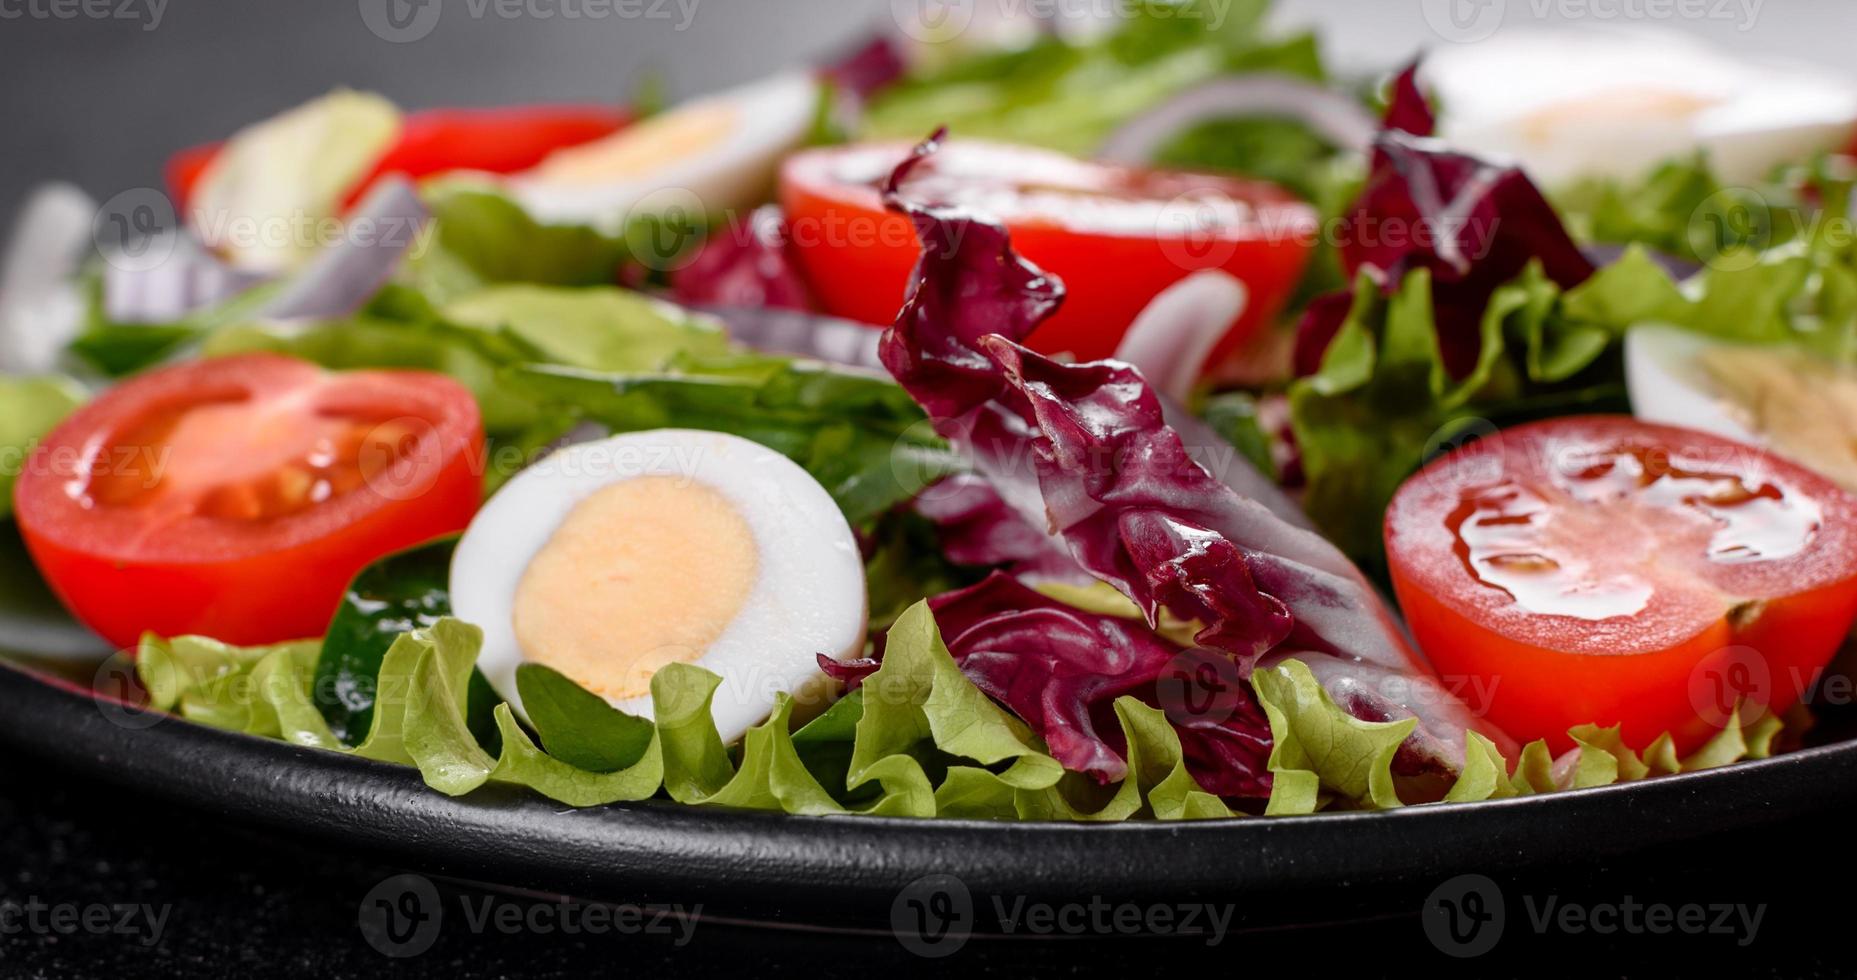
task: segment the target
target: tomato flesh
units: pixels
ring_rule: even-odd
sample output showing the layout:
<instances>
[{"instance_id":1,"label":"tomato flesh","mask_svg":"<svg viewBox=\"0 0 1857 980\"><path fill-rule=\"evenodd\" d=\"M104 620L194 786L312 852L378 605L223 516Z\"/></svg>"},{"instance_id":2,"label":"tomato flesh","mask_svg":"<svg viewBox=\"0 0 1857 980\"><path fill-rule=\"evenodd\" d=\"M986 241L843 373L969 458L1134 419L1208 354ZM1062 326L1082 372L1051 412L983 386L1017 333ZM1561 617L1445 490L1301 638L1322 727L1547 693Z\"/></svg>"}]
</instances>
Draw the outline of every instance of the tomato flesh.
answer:
<instances>
[{"instance_id":1,"label":"tomato flesh","mask_svg":"<svg viewBox=\"0 0 1857 980\"><path fill-rule=\"evenodd\" d=\"M1482 695L1490 718L1519 740L1546 738L1558 750L1572 746L1565 729L1580 724L1621 725L1628 743L1641 748L1666 730L1686 752L1720 728L1737 702L1784 711L1811 687L1857 618L1857 502L1827 479L1757 449L1710 435L1613 416L1553 419L1504 431L1433 462L1401 487L1386 515L1386 543L1396 594L1415 638L1442 676Z\"/></svg>"},{"instance_id":2,"label":"tomato flesh","mask_svg":"<svg viewBox=\"0 0 1857 980\"><path fill-rule=\"evenodd\" d=\"M1034 349L1092 359L1111 357L1125 331L1154 295L1195 271L1220 268L1245 282L1251 297L1245 311L1214 349L1210 365L1225 359L1274 317L1298 282L1313 246L1318 219L1312 209L1275 185L1209 175L1100 165L1037 149L957 140L947 144L912 177L904 190L915 200L966 205L1004 222L1019 253L1065 283L1065 305L1028 340ZM782 165L779 194L795 250L807 280L830 314L874 325L890 324L900 308L920 248L908 219L885 210L877 187L910 148L897 143L810 150L788 158Z\"/></svg>"},{"instance_id":3,"label":"tomato flesh","mask_svg":"<svg viewBox=\"0 0 1857 980\"><path fill-rule=\"evenodd\" d=\"M352 576L381 556L466 527L479 502L483 433L476 403L467 389L443 376L413 372L326 373L304 362L267 354L193 362L140 376L107 393L71 417L39 444L15 491L21 534L45 578L77 617L117 646L128 647L146 630L165 635L201 634L242 645L321 635Z\"/></svg>"}]
</instances>

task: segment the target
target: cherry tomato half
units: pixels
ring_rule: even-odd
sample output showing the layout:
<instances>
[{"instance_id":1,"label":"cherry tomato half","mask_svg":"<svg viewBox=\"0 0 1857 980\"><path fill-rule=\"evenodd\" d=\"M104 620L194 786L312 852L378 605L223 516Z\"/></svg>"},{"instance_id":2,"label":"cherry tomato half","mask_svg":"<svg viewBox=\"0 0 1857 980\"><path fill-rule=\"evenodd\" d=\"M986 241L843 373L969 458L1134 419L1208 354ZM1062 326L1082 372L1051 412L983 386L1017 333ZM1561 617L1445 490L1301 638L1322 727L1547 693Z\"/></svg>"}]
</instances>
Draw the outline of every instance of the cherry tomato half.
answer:
<instances>
[{"instance_id":1,"label":"cherry tomato half","mask_svg":"<svg viewBox=\"0 0 1857 980\"><path fill-rule=\"evenodd\" d=\"M1068 295L1060 311L1030 338L1030 345L1044 352L1070 352L1085 360L1109 357L1136 316L1157 293L1194 271L1221 268L1244 281L1250 291L1250 305L1212 353L1216 365L1278 312L1302 274L1317 233L1314 210L1275 185L1216 176L1095 164L1040 149L956 140L948 143L910 177L905 189L914 199L971 206L1006 223L1019 253L1063 281ZM878 187L910 148L900 144L870 144L806 151L788 158L781 169L780 194L794 247L810 285L830 314L871 324L888 325L896 316L920 248L907 219L884 210Z\"/></svg>"},{"instance_id":2,"label":"cherry tomato half","mask_svg":"<svg viewBox=\"0 0 1857 980\"><path fill-rule=\"evenodd\" d=\"M353 204L376 179L393 172L416 179L457 169L509 174L534 167L554 151L602 138L626 126L632 118L628 111L610 106L542 105L489 108L436 109L407 114L396 142L351 191L345 203ZM166 177L180 209L185 211L195 186L221 148L217 143L184 149L168 161Z\"/></svg>"},{"instance_id":3,"label":"cherry tomato half","mask_svg":"<svg viewBox=\"0 0 1857 980\"><path fill-rule=\"evenodd\" d=\"M202 634L236 644L270 643L322 634L349 580L376 558L466 527L480 501L483 436L478 406L467 388L441 375L416 372L329 373L302 361L270 354L190 362L133 378L81 409L40 442L16 488L16 517L25 542L44 576L77 618L120 647L130 647L145 630L163 635Z\"/></svg>"},{"instance_id":4,"label":"cherry tomato half","mask_svg":"<svg viewBox=\"0 0 1857 980\"><path fill-rule=\"evenodd\" d=\"M1619 417L1565 417L1504 430L1435 461L1402 485L1386 514L1385 537L1396 594L1416 640L1441 675L1483 695L1490 718L1518 740L1545 738L1558 749L1572 747L1565 730L1580 723L1621 724L1628 744L1641 748L1667 730L1687 752L1723 725L1738 702L1784 711L1811 687L1857 619L1857 500L1813 472L1757 449L1716 436Z\"/></svg>"}]
</instances>

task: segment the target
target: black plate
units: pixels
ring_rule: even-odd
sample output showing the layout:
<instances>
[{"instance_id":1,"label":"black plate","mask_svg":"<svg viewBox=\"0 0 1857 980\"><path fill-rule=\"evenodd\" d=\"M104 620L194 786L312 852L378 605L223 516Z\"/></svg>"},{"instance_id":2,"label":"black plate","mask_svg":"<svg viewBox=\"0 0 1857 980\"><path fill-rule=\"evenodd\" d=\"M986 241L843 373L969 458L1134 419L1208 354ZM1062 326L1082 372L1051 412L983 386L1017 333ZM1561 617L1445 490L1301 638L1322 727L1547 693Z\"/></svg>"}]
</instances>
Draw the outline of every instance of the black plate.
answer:
<instances>
[{"instance_id":1,"label":"black plate","mask_svg":"<svg viewBox=\"0 0 1857 980\"><path fill-rule=\"evenodd\" d=\"M1115 903L1229 902L1243 927L1256 928L1416 911L1427 891L1458 874L1539 876L1571 860L1598 866L1643 850L1732 836L1770 822L1857 805L1857 741L1822 745L1773 759L1633 784L1493 802L1412 807L1392 812L1100 826L846 817L810 818L650 802L574 811L518 789L492 786L456 800L430 790L408 769L210 729L162 715L144 714L91 691L97 660L72 655L93 646L29 576L0 598L0 638L35 663L0 662L0 740L49 759L78 778L113 781L129 791L192 804L221 817L377 853L424 871L595 900L703 903L706 915L770 923L888 930L911 888L965 893L978 932L993 929L997 897L1058 904L1087 896ZM9 531L0 536L0 569L18 542Z\"/></svg>"}]
</instances>

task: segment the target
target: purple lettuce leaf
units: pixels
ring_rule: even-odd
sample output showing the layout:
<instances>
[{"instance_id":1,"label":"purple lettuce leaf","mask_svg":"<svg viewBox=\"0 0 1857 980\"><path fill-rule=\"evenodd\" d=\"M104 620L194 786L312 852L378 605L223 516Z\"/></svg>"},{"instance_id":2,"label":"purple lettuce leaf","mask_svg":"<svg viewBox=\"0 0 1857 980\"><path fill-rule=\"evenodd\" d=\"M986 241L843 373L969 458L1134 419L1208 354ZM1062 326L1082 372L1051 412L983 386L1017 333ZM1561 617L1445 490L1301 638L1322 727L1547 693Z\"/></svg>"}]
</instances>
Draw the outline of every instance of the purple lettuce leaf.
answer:
<instances>
[{"instance_id":1,"label":"purple lettuce leaf","mask_svg":"<svg viewBox=\"0 0 1857 980\"><path fill-rule=\"evenodd\" d=\"M1063 286L1013 252L1003 227L959 207L912 202L900 189L911 168L937 148L939 133L899 166L884 188L887 205L911 218L924 248L904 308L879 347L883 363L930 415L931 422L1027 522L1044 528L1081 568L1132 598L1153 627L1164 613L1200 626L1196 642L1223 655L1243 678L1263 658L1291 656L1323 661L1325 680L1364 716L1419 718L1420 724L1402 753L1402 771L1451 770L1461 763L1465 729L1488 730L1436 681L1410 648L1381 598L1334 545L1221 483L1197 462L1164 417L1158 396L1135 369L1116 361L1060 364L1017 343L1059 307ZM1100 776L1114 778L1101 753L1115 750L1075 724L1084 709L1075 705L1026 719L1048 743L1068 746ZM1036 657L1027 655L1011 688L1050 682ZM1104 661L1098 671L1133 685L1154 685L1160 674L1133 681L1133 668Z\"/></svg>"},{"instance_id":2,"label":"purple lettuce leaf","mask_svg":"<svg viewBox=\"0 0 1857 980\"><path fill-rule=\"evenodd\" d=\"M790 256L788 228L782 211L771 204L752 211L745 222L731 222L719 228L704 241L695 257L671 276L673 297L684 306L774 308L814 312L818 310L809 287Z\"/></svg>"},{"instance_id":3,"label":"purple lettuce leaf","mask_svg":"<svg viewBox=\"0 0 1857 980\"><path fill-rule=\"evenodd\" d=\"M872 38L848 54L825 66L820 73L841 93L861 105L902 79L908 68L903 52L892 38L880 35Z\"/></svg>"},{"instance_id":4,"label":"purple lettuce leaf","mask_svg":"<svg viewBox=\"0 0 1857 980\"><path fill-rule=\"evenodd\" d=\"M1488 162L1453 150L1429 136L1432 120L1414 81L1414 68L1408 68L1396 81L1385 128L1375 140L1369 177L1353 208L1340 224L1340 256L1350 282L1363 267L1389 296L1409 272L1423 267L1432 273L1434 313L1442 362L1452 378L1464 378L1476 367L1481 345L1479 323L1494 290L1515 278L1532 261L1539 261L1546 275L1563 288L1577 286L1596 270L1569 234L1550 203L1518 167ZM1342 294L1313 302L1298 327L1295 366L1301 375L1314 373L1346 314L1349 300Z\"/></svg>"},{"instance_id":5,"label":"purple lettuce leaf","mask_svg":"<svg viewBox=\"0 0 1857 980\"><path fill-rule=\"evenodd\" d=\"M1112 711L1114 700L1128 694L1165 711L1179 733L1189 771L1202 788L1224 797L1262 798L1270 792L1270 776L1266 764L1271 744L1268 721L1250 689L1223 653L1178 647L1137 620L1082 610L1036 591L1009 574L997 572L976 585L929 600L949 652L970 681L1042 735L1052 756L1069 769L1111 784L1126 777L1124 737ZM839 662L821 657L821 666L853 688L878 668L878 659Z\"/></svg>"},{"instance_id":6,"label":"purple lettuce leaf","mask_svg":"<svg viewBox=\"0 0 1857 980\"><path fill-rule=\"evenodd\" d=\"M1394 77L1390 83L1386 110L1382 122L1382 129L1402 131L1417 136L1431 136L1435 133L1436 120L1433 110L1417 84L1419 62L1415 60Z\"/></svg>"}]
</instances>

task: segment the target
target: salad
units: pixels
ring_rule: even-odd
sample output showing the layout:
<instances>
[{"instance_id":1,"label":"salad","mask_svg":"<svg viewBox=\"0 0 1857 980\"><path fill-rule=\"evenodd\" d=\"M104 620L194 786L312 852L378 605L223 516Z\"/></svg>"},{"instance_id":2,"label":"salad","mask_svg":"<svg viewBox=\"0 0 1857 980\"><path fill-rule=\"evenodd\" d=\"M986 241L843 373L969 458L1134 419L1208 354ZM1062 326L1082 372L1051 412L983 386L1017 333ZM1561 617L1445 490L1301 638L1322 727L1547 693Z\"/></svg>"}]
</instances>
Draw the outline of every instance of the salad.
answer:
<instances>
[{"instance_id":1,"label":"salad","mask_svg":"<svg viewBox=\"0 0 1857 980\"><path fill-rule=\"evenodd\" d=\"M0 289L0 512L69 614L130 659L145 705L205 725L415 768L438 793L513 783L574 807L653 798L804 814L1105 821L1301 814L1550 793L1757 759L1801 744L1811 698L1857 621L1857 235L1857 84L1797 67L1752 64L1664 35L1508 34L1386 74L1332 75L1313 36L1272 34L1258 8L1205 22L1169 0L1097 30L959 47L879 39L842 59L681 104L404 111L380 95L338 90L170 160L165 198L116 209L52 187L27 204Z\"/></svg>"}]
</instances>

